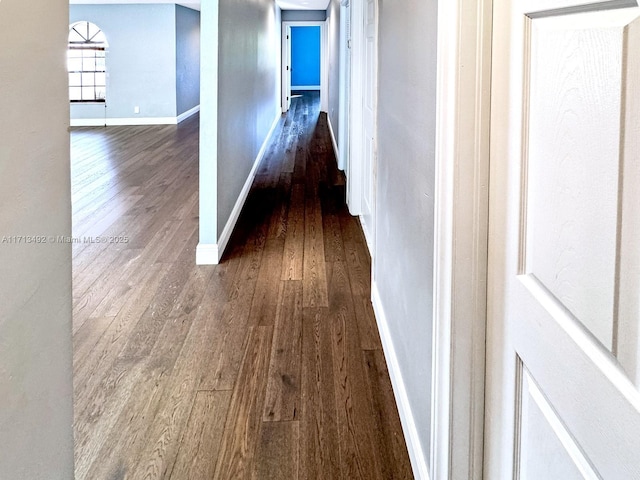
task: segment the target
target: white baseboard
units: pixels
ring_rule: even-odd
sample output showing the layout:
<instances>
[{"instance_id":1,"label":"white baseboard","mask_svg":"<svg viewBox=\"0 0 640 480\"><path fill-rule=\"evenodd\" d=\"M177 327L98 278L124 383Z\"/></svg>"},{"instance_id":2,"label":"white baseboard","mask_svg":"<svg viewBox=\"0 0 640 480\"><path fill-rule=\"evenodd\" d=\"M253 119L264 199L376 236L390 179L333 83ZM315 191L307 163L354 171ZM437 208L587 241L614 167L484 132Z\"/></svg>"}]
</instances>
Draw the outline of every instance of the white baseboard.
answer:
<instances>
[{"instance_id":1,"label":"white baseboard","mask_svg":"<svg viewBox=\"0 0 640 480\"><path fill-rule=\"evenodd\" d=\"M205 244L199 243L196 248L196 265L214 265L219 263L219 258L220 258L218 246L217 244Z\"/></svg>"},{"instance_id":2,"label":"white baseboard","mask_svg":"<svg viewBox=\"0 0 640 480\"><path fill-rule=\"evenodd\" d=\"M141 125L164 125L177 124L177 117L145 117L139 118L134 117L130 118L107 118L107 126L118 126Z\"/></svg>"},{"instance_id":3,"label":"white baseboard","mask_svg":"<svg viewBox=\"0 0 640 480\"><path fill-rule=\"evenodd\" d=\"M256 174L258 168L268 148L281 117L282 116L278 113L257 155L251 170L248 176L226 224L218 240L218 244L199 244L196 250L196 263L199 265L212 264L218 264L230 239L242 209L245 203Z\"/></svg>"},{"instance_id":4,"label":"white baseboard","mask_svg":"<svg viewBox=\"0 0 640 480\"><path fill-rule=\"evenodd\" d=\"M295 90L300 91L315 90L319 91L322 87L319 85L311 85L293 86L292 84L291 89L293 91Z\"/></svg>"},{"instance_id":5,"label":"white baseboard","mask_svg":"<svg viewBox=\"0 0 640 480\"><path fill-rule=\"evenodd\" d=\"M200 105L198 105L188 110L177 116L177 123L179 123L183 121L192 116L200 111Z\"/></svg>"},{"instance_id":6,"label":"white baseboard","mask_svg":"<svg viewBox=\"0 0 640 480\"><path fill-rule=\"evenodd\" d=\"M337 162L339 158L340 158L338 145L337 142L333 127L332 125L330 116L327 113L328 125L329 129L333 147L335 156Z\"/></svg>"},{"instance_id":7,"label":"white baseboard","mask_svg":"<svg viewBox=\"0 0 640 480\"><path fill-rule=\"evenodd\" d=\"M377 285L374 280L371 287L373 307L382 343L384 353L402 426L413 471L416 480L430 480L427 460L424 455L422 446L409 401L406 389L389 329L387 319Z\"/></svg>"},{"instance_id":8,"label":"white baseboard","mask_svg":"<svg viewBox=\"0 0 640 480\"><path fill-rule=\"evenodd\" d=\"M178 123L178 117L133 117L131 118L105 118L75 119L70 119L70 126L74 127L95 126L124 126L147 125L169 125Z\"/></svg>"},{"instance_id":9,"label":"white baseboard","mask_svg":"<svg viewBox=\"0 0 640 480\"><path fill-rule=\"evenodd\" d=\"M175 117L142 117L120 118L97 118L75 119L70 119L70 126L75 127L108 126L123 126L146 125L171 125L180 123L201 110L199 105Z\"/></svg>"},{"instance_id":10,"label":"white baseboard","mask_svg":"<svg viewBox=\"0 0 640 480\"><path fill-rule=\"evenodd\" d=\"M107 122L105 118L95 118L91 119L70 119L70 127L89 127L106 126Z\"/></svg>"}]
</instances>

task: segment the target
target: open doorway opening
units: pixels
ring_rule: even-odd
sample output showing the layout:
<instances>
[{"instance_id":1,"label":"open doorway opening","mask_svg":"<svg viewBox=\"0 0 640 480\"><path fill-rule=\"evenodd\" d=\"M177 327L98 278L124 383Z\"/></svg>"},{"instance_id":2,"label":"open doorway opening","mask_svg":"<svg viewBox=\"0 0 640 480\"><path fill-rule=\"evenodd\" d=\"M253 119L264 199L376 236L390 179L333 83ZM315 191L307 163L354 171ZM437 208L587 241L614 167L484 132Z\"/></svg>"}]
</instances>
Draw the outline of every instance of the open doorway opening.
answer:
<instances>
[{"instance_id":1,"label":"open doorway opening","mask_svg":"<svg viewBox=\"0 0 640 480\"><path fill-rule=\"evenodd\" d=\"M328 99L327 88L327 73L326 56L327 44L326 21L283 21L282 26L282 109L283 113L289 110L291 103L292 93L316 90L320 92L320 110L326 112Z\"/></svg>"}]
</instances>

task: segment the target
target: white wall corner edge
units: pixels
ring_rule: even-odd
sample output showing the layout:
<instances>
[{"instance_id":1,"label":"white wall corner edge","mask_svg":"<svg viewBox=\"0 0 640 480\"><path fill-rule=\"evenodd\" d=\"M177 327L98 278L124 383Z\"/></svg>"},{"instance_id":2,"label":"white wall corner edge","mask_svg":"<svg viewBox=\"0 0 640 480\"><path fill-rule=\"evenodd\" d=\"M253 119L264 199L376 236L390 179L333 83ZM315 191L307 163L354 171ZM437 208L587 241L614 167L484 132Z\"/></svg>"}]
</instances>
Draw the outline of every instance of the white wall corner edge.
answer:
<instances>
[{"instance_id":1,"label":"white wall corner edge","mask_svg":"<svg viewBox=\"0 0 640 480\"><path fill-rule=\"evenodd\" d=\"M251 170L248 176L226 224L218 241L217 247L218 249L218 264L230 239L242 209L245 203L247 198L258 168L265 154L282 116L278 113L275 118L269 131L257 155Z\"/></svg>"},{"instance_id":2,"label":"white wall corner edge","mask_svg":"<svg viewBox=\"0 0 640 480\"><path fill-rule=\"evenodd\" d=\"M188 110L177 116L176 123L179 123L194 115L200 111L200 105L198 105Z\"/></svg>"},{"instance_id":3,"label":"white wall corner edge","mask_svg":"<svg viewBox=\"0 0 640 480\"><path fill-rule=\"evenodd\" d=\"M413 472L416 480L430 480L428 462L424 455L422 446L409 401L406 389L389 329L386 316L378 288L377 283L373 280L371 290L372 302L375 316L392 385L392 388L398 409Z\"/></svg>"},{"instance_id":4,"label":"white wall corner edge","mask_svg":"<svg viewBox=\"0 0 640 480\"><path fill-rule=\"evenodd\" d=\"M214 265L218 264L220 259L219 250L218 244L207 244L199 243L196 248L196 265Z\"/></svg>"},{"instance_id":5,"label":"white wall corner edge","mask_svg":"<svg viewBox=\"0 0 640 480\"><path fill-rule=\"evenodd\" d=\"M328 125L331 138L335 156L337 162L340 157L338 145L332 124L331 119L329 115L327 115Z\"/></svg>"}]
</instances>

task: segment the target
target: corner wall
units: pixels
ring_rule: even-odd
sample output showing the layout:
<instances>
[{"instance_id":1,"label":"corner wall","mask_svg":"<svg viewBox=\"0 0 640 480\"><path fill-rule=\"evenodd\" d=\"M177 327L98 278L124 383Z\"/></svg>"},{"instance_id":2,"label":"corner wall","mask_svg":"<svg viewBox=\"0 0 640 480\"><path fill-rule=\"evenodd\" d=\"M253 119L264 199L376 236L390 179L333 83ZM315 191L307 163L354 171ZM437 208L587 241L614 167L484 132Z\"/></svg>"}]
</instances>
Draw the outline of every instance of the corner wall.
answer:
<instances>
[{"instance_id":1,"label":"corner wall","mask_svg":"<svg viewBox=\"0 0 640 480\"><path fill-rule=\"evenodd\" d=\"M175 11L176 45L176 112L178 117L200 105L200 12L176 4Z\"/></svg>"},{"instance_id":2,"label":"corner wall","mask_svg":"<svg viewBox=\"0 0 640 480\"><path fill-rule=\"evenodd\" d=\"M108 49L106 54L107 76L106 104L71 104L71 117L75 124L83 124L82 119L104 120L103 124L170 123L177 117L176 102L176 6L169 4L133 4L127 5L112 4L108 5L70 5L68 24L84 20L92 22L102 29L107 39ZM134 114L134 106L140 107L140 114ZM108 119L120 119L111 123Z\"/></svg>"},{"instance_id":3,"label":"corner wall","mask_svg":"<svg viewBox=\"0 0 640 480\"><path fill-rule=\"evenodd\" d=\"M55 243L51 236L71 236L71 222L68 89L66 67L68 4L67 0L1 0L0 5L0 112L0 133L0 231L0 479L73 479L71 300L71 245ZM32 241L18 240L16 236L33 236ZM35 66L44 75L34 75Z\"/></svg>"},{"instance_id":4,"label":"corner wall","mask_svg":"<svg viewBox=\"0 0 640 480\"><path fill-rule=\"evenodd\" d=\"M217 263L223 253L254 177L257 163L263 153L263 149L280 117L280 53L281 21L280 10L272 0L213 0L202 4L202 38L200 187L200 241L197 252L198 264Z\"/></svg>"},{"instance_id":5,"label":"corner wall","mask_svg":"<svg viewBox=\"0 0 640 480\"><path fill-rule=\"evenodd\" d=\"M196 264L214 264L219 262L217 211L218 181L217 171L218 155L218 75L219 63L218 58L219 4L218 0L202 1L201 10L201 45L200 96L201 106L200 110L199 163L199 243L196 253Z\"/></svg>"},{"instance_id":6,"label":"corner wall","mask_svg":"<svg viewBox=\"0 0 640 480\"><path fill-rule=\"evenodd\" d=\"M379 1L378 66L379 70L377 132L378 140L376 218L376 244L374 258L374 297L388 327L388 337L395 351L398 368L406 390L407 408L412 418L424 459L430 458L433 304L434 201L435 171L437 0L405 0L401 8Z\"/></svg>"},{"instance_id":7,"label":"corner wall","mask_svg":"<svg viewBox=\"0 0 640 480\"><path fill-rule=\"evenodd\" d=\"M275 42L279 37L279 25L276 25L275 6L271 0L220 0L218 95L218 236L222 234L224 227L231 217L232 211L248 178L261 147L279 113L279 99L275 97L279 52L279 45Z\"/></svg>"}]
</instances>

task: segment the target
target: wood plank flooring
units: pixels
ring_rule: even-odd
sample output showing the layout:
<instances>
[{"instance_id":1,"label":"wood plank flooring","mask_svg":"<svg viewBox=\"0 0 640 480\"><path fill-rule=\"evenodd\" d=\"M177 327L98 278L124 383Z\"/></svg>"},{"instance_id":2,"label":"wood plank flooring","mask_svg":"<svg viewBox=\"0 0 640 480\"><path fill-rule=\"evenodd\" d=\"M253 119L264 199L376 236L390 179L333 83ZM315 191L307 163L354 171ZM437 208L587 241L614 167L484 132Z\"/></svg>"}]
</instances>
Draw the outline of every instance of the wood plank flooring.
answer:
<instances>
[{"instance_id":1,"label":"wood plank flooring","mask_svg":"<svg viewBox=\"0 0 640 480\"><path fill-rule=\"evenodd\" d=\"M370 261L358 220L348 214L344 203L345 189L343 175L336 168L325 114L320 114L318 93L308 93L293 99L291 111L283 117L258 173L221 265L195 266L195 249L198 239L198 117L193 117L177 126L82 128L72 130L73 266L73 305L76 480L165 479L179 480L284 479L413 479L370 301Z\"/></svg>"}]
</instances>

